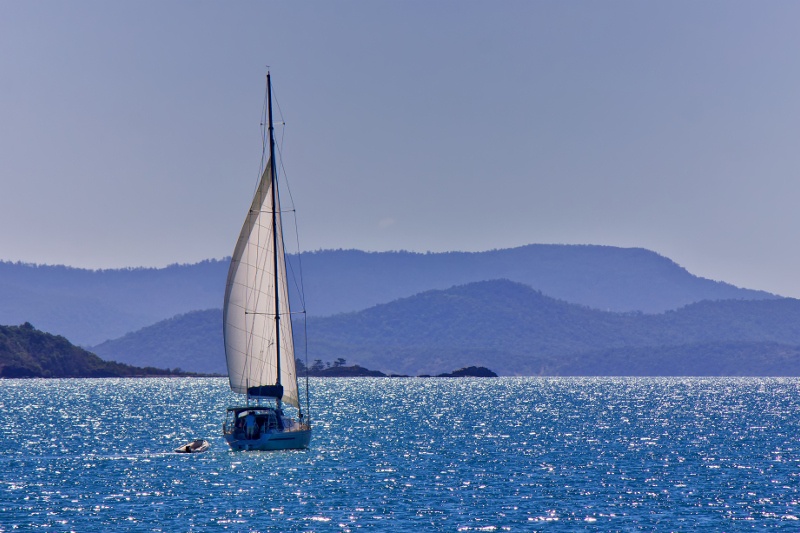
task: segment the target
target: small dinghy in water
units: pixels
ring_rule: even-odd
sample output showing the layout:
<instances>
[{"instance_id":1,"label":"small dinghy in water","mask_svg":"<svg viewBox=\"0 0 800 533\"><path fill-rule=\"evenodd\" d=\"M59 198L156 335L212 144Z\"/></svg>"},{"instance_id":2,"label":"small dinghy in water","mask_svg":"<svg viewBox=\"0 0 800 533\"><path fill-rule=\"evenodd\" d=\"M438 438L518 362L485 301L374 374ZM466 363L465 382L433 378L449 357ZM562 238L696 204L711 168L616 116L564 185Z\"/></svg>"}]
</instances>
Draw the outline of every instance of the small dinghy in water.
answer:
<instances>
[{"instance_id":1,"label":"small dinghy in water","mask_svg":"<svg viewBox=\"0 0 800 533\"><path fill-rule=\"evenodd\" d=\"M196 439L196 440L181 446L175 449L175 453L198 453L203 452L209 449L210 445L208 442L202 439Z\"/></svg>"}]
</instances>

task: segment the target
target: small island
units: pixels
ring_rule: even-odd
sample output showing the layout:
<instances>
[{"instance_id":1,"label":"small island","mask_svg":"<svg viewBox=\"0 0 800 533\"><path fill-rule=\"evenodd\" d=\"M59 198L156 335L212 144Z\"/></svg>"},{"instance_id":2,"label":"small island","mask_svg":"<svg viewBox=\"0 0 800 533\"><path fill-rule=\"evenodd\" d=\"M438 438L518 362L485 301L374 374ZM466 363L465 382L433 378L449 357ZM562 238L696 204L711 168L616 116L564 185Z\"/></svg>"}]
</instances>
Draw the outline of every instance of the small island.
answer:
<instances>
[{"instance_id":1,"label":"small island","mask_svg":"<svg viewBox=\"0 0 800 533\"><path fill-rule=\"evenodd\" d=\"M485 367L470 366L456 370L450 373L437 375L436 377L499 377L496 373Z\"/></svg>"},{"instance_id":2,"label":"small island","mask_svg":"<svg viewBox=\"0 0 800 533\"><path fill-rule=\"evenodd\" d=\"M342 358L338 358L333 364L324 362L320 360L315 360L313 364L307 367L301 360L296 359L296 365L298 376L308 375L310 377L412 377L407 375L387 374L377 370L371 370L358 365L346 366L346 360ZM434 376L428 375L421 375L416 377L498 377L496 373L485 367L470 366L453 371L449 373L439 374Z\"/></svg>"}]
</instances>

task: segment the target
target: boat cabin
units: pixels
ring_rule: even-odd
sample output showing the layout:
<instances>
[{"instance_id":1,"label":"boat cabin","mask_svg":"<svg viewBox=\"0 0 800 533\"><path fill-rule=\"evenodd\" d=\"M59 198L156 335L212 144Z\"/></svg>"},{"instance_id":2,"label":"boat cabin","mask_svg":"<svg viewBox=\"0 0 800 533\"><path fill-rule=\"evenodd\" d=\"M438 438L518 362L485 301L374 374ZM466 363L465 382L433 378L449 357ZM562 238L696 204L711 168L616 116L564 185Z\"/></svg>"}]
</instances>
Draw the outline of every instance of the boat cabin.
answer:
<instances>
[{"instance_id":1,"label":"boat cabin","mask_svg":"<svg viewBox=\"0 0 800 533\"><path fill-rule=\"evenodd\" d=\"M258 440L264 433L285 431L288 421L284 421L284 413L276 407L258 406L239 406L228 408L223 429L224 435L232 434L236 440Z\"/></svg>"}]
</instances>

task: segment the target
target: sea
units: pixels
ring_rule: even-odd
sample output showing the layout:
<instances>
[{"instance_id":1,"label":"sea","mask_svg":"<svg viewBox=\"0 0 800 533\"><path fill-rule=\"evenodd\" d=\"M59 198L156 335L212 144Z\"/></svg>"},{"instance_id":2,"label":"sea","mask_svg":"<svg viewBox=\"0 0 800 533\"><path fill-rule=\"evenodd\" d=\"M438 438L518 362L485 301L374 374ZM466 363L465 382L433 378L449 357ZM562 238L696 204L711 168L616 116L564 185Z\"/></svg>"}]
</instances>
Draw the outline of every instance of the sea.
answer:
<instances>
[{"instance_id":1,"label":"sea","mask_svg":"<svg viewBox=\"0 0 800 533\"><path fill-rule=\"evenodd\" d=\"M322 378L310 380L310 412L315 433L309 450L275 452L231 452L220 434L226 406L236 403L225 378L0 380L0 531L152 532L227 531L281 532L424 531L800 531L800 379L745 378L514 378ZM176 454L174 448L197 437L210 441L210 451L198 454Z\"/></svg>"}]
</instances>

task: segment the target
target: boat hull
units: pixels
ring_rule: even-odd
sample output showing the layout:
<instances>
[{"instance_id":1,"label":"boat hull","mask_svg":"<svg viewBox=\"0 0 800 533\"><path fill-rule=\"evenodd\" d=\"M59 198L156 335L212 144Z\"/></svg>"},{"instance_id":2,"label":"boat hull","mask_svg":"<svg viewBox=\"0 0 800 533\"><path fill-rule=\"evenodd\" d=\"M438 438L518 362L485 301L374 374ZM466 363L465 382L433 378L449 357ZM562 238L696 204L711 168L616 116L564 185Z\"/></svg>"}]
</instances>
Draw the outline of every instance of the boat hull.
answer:
<instances>
[{"instance_id":1,"label":"boat hull","mask_svg":"<svg viewBox=\"0 0 800 533\"><path fill-rule=\"evenodd\" d=\"M226 434L223 436L233 451L265 451L299 449L304 449L309 446L311 439L311 429L304 430L278 431L263 433L256 438L251 439L243 438L234 433Z\"/></svg>"}]
</instances>

